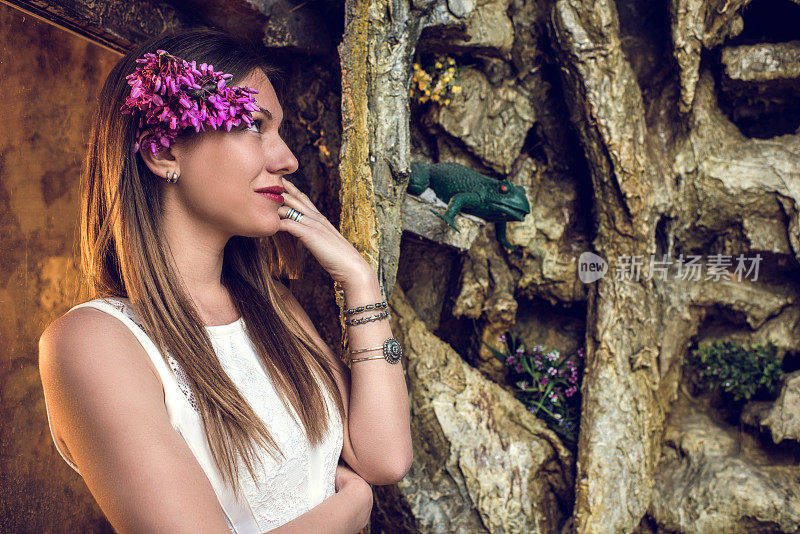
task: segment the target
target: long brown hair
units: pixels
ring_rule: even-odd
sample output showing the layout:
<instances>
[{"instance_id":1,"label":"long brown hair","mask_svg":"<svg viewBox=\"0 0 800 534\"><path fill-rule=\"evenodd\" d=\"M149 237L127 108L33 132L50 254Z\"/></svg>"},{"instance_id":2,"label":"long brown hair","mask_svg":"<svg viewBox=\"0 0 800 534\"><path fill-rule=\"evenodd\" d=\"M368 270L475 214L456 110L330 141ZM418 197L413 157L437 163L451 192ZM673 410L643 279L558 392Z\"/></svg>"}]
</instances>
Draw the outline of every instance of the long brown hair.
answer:
<instances>
[{"instance_id":1,"label":"long brown hair","mask_svg":"<svg viewBox=\"0 0 800 534\"><path fill-rule=\"evenodd\" d=\"M198 29L151 38L122 58L109 75L101 91L92 124L85 168L81 180L81 269L87 298L103 296L127 296L145 328L165 357L169 351L186 373L204 424L213 458L224 479L239 493L237 453L253 475L258 446L283 454L264 424L221 367L203 323L168 262L169 250L161 222L159 177L155 176L133 150L137 123L133 117L119 111L130 89L125 77L136 69L136 59L162 48L184 60L211 63L215 69L232 74L231 85L244 78L255 69L260 69L273 81L278 73L250 46L216 30ZM329 429L328 412L317 377L335 401L344 422L344 407L333 373L350 374L347 366L337 358L334 365L289 312L276 286L274 277L297 278L299 268L295 237L281 231L272 236L258 238L233 236L225 246L221 281L244 320L248 334L286 407L295 408L311 445L320 444Z\"/></svg>"}]
</instances>

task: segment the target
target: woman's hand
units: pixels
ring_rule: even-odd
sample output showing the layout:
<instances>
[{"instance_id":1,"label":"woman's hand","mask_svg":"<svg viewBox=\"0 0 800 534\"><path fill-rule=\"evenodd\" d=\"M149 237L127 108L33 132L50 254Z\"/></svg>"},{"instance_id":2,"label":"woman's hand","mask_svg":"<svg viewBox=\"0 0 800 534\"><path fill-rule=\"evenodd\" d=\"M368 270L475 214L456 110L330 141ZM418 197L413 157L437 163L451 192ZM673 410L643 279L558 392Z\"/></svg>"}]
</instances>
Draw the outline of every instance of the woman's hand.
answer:
<instances>
[{"instance_id":1,"label":"woman's hand","mask_svg":"<svg viewBox=\"0 0 800 534\"><path fill-rule=\"evenodd\" d=\"M306 195L284 176L282 182L284 189L284 204L278 208L278 213L281 218L278 231L286 231L298 238L334 280L346 285L353 280L358 280L366 274L375 273L372 268L361 255L318 210ZM290 207L296 209L304 215L300 222L286 218Z\"/></svg>"},{"instance_id":2,"label":"woman's hand","mask_svg":"<svg viewBox=\"0 0 800 534\"><path fill-rule=\"evenodd\" d=\"M374 502L372 488L367 482L348 466L340 458L335 475L335 490L337 494L342 494L346 492L353 503L360 503L361 516L359 532L368 524Z\"/></svg>"},{"instance_id":3,"label":"woman's hand","mask_svg":"<svg viewBox=\"0 0 800 534\"><path fill-rule=\"evenodd\" d=\"M335 473L335 491L339 492L346 484L354 482L362 484L368 487L370 486L364 479L348 466L340 460Z\"/></svg>"}]
</instances>

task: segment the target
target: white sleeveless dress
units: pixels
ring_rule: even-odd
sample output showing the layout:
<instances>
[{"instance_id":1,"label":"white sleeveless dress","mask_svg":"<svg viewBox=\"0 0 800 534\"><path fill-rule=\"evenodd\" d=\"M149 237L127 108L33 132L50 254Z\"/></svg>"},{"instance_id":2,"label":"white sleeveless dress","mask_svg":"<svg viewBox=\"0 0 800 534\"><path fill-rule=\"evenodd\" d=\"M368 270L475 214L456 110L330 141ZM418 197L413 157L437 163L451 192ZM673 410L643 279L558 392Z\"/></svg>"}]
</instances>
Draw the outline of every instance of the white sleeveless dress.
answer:
<instances>
[{"instance_id":1,"label":"white sleeveless dress","mask_svg":"<svg viewBox=\"0 0 800 534\"><path fill-rule=\"evenodd\" d=\"M206 474L219 500L231 532L238 534L260 534L281 526L311 509L335 493L335 473L343 442L342 422L332 398L323 390L332 420L332 427L321 446L311 447L303 428L290 416L263 367L247 334L243 318L231 324L205 327L225 371L257 414L263 420L285 457L277 456L277 460L261 448L261 462L255 462L256 478L252 477L240 458L239 471L244 501L237 500L230 486L225 484L213 460L203 428L202 421L184 373L175 359L168 355L168 366L156 346L143 330L126 298L97 298L71 308L89 306L102 310L116 317L131 330L143 346L158 372L164 389L166 409L173 427L184 439ZM57 450L68 464L78 473L77 467L59 447L51 428L51 434Z\"/></svg>"}]
</instances>

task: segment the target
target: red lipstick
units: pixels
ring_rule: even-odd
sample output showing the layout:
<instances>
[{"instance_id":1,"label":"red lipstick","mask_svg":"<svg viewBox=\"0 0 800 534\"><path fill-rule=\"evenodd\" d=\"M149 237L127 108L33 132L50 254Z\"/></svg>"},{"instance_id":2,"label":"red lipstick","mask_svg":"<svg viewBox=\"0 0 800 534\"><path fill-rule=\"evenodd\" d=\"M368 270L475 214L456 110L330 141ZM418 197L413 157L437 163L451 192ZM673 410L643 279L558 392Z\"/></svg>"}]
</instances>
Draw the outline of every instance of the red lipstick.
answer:
<instances>
[{"instance_id":1,"label":"red lipstick","mask_svg":"<svg viewBox=\"0 0 800 534\"><path fill-rule=\"evenodd\" d=\"M284 201L282 194L284 190L282 186L271 186L262 188L256 190L256 194L257 193L278 203L283 205Z\"/></svg>"}]
</instances>

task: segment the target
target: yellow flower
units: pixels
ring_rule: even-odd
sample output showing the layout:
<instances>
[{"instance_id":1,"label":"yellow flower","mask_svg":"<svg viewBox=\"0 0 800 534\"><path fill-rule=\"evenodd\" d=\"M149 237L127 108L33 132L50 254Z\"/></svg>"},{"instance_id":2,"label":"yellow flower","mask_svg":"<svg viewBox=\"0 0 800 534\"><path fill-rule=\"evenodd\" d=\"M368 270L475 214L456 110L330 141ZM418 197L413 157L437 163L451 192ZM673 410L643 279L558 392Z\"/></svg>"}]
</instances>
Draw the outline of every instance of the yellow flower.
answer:
<instances>
[{"instance_id":1,"label":"yellow flower","mask_svg":"<svg viewBox=\"0 0 800 534\"><path fill-rule=\"evenodd\" d=\"M449 105L450 103L450 99L445 99L444 102L445 105Z\"/></svg>"},{"instance_id":2,"label":"yellow flower","mask_svg":"<svg viewBox=\"0 0 800 534\"><path fill-rule=\"evenodd\" d=\"M462 87L457 85L452 87L452 92L455 94L459 94L461 91Z\"/></svg>"},{"instance_id":3,"label":"yellow flower","mask_svg":"<svg viewBox=\"0 0 800 534\"><path fill-rule=\"evenodd\" d=\"M435 68L440 69L442 66L441 62L437 61L435 64Z\"/></svg>"},{"instance_id":4,"label":"yellow flower","mask_svg":"<svg viewBox=\"0 0 800 534\"><path fill-rule=\"evenodd\" d=\"M455 63L454 59L452 57L448 57L447 60L449 64L454 65Z\"/></svg>"},{"instance_id":5,"label":"yellow flower","mask_svg":"<svg viewBox=\"0 0 800 534\"><path fill-rule=\"evenodd\" d=\"M421 68L419 64L420 63L415 63L414 62L413 67L415 70L419 70Z\"/></svg>"}]
</instances>

